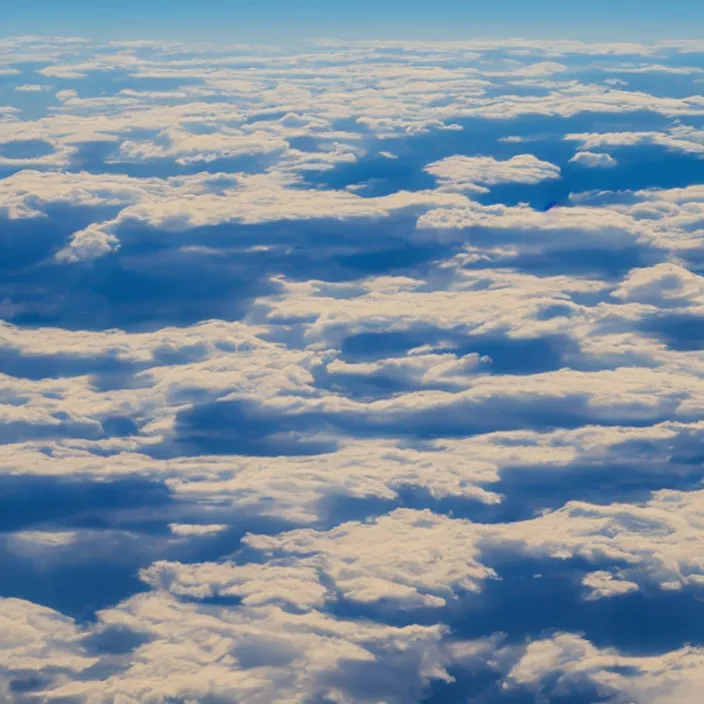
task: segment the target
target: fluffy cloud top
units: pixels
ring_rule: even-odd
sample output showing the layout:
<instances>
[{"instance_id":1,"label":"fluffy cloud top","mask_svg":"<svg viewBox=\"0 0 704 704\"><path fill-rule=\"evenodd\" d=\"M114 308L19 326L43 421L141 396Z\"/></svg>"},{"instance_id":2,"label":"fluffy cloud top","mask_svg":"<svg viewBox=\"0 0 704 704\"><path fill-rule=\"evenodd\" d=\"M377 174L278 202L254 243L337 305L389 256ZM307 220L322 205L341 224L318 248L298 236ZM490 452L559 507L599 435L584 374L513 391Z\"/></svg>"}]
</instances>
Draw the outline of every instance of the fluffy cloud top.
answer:
<instances>
[{"instance_id":1,"label":"fluffy cloud top","mask_svg":"<svg viewBox=\"0 0 704 704\"><path fill-rule=\"evenodd\" d=\"M542 161L531 154L521 154L504 161L497 160L492 157L472 157L456 155L427 165L424 170L436 178L440 186L446 190L487 192L486 186L508 183L536 184L546 180L559 179L561 175L560 168L548 162Z\"/></svg>"},{"instance_id":2,"label":"fluffy cloud top","mask_svg":"<svg viewBox=\"0 0 704 704\"><path fill-rule=\"evenodd\" d=\"M603 167L613 167L617 165L617 161L610 155L606 153L598 153L586 151L579 151L570 159L570 163L574 163L580 166L592 168Z\"/></svg>"}]
</instances>

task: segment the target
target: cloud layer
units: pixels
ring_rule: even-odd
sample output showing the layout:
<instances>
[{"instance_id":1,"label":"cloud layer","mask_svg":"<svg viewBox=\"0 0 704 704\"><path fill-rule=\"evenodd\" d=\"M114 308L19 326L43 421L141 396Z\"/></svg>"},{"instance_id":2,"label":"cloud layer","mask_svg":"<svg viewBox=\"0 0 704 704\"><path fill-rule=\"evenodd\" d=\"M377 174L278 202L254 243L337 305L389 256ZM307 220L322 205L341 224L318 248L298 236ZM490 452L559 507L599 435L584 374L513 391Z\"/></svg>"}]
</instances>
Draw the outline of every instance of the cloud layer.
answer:
<instances>
[{"instance_id":1,"label":"cloud layer","mask_svg":"<svg viewBox=\"0 0 704 704\"><path fill-rule=\"evenodd\" d=\"M0 700L9 704L193 704L406 704L414 702L698 704L704 677L704 490L704 165L703 43L593 44L566 41L318 42L297 49L21 37L0 40Z\"/></svg>"}]
</instances>

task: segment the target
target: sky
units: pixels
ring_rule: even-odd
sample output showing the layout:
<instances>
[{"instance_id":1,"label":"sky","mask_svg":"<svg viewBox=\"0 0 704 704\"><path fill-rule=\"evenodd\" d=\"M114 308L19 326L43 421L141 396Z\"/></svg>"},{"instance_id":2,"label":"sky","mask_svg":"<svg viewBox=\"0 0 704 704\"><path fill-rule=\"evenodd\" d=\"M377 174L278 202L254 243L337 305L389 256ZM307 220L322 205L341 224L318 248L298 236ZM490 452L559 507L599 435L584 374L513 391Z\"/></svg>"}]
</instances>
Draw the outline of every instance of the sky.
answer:
<instances>
[{"instance_id":1,"label":"sky","mask_svg":"<svg viewBox=\"0 0 704 704\"><path fill-rule=\"evenodd\" d=\"M128 38L231 42L249 41L287 43L324 37L340 37L346 39L465 39L478 36L503 37L526 36L543 39L562 39L648 41L677 38L698 38L704 10L697 0L675 0L665 3L660 0L594 0L587 2L552 0L496 0L492 2L441 0L431 3L426 0L358 0L354 2L329 2L325 0L260 0L256 2L217 0L150 0L146 2L127 0L117 3L97 3L86 0L64 0L60 3L43 0L28 0L21 3L10 3L3 11L2 33L6 35L33 34L71 34L106 39Z\"/></svg>"},{"instance_id":2,"label":"sky","mask_svg":"<svg viewBox=\"0 0 704 704\"><path fill-rule=\"evenodd\" d=\"M0 47L0 703L5 704L701 704L704 670L704 41L676 2L651 37L635 38L636 21L658 18L627 3L590 4L591 29L563 12L550 24L489 32L501 14L518 25L526 7L447 8L377 6L247 10L240 36L230 36L234 10L199 4L197 22L177 5L94 9L63 2L60 18L52 6L11 8ZM475 36L463 19L471 14L494 38ZM553 9L534 3L533 23ZM633 37L619 28L631 16Z\"/></svg>"}]
</instances>

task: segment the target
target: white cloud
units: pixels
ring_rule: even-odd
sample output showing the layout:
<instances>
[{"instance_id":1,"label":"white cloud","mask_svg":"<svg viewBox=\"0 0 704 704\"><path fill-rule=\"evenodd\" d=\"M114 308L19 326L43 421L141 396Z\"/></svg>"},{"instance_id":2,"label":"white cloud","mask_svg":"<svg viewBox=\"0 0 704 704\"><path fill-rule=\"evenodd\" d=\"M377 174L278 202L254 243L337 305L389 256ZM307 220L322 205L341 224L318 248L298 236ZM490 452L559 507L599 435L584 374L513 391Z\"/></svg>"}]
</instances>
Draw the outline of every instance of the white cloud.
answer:
<instances>
[{"instance_id":1,"label":"white cloud","mask_svg":"<svg viewBox=\"0 0 704 704\"><path fill-rule=\"evenodd\" d=\"M78 97L78 92L74 89L66 89L55 92L56 98L62 101L70 100L74 98Z\"/></svg>"},{"instance_id":2,"label":"white cloud","mask_svg":"<svg viewBox=\"0 0 704 704\"><path fill-rule=\"evenodd\" d=\"M205 563L188 565L179 563L157 562L140 572L141 579L154 588L164 589L178 596L187 596L201 599L214 596L231 597L241 597L245 606L259 607L270 605L287 605L306 611L323 606L328 590L321 584L315 568L300 566L288 567L265 564L238 565L231 563Z\"/></svg>"},{"instance_id":3,"label":"white cloud","mask_svg":"<svg viewBox=\"0 0 704 704\"><path fill-rule=\"evenodd\" d=\"M22 84L14 87L14 91L25 92L39 92L51 89L51 86L42 84Z\"/></svg>"},{"instance_id":4,"label":"white cloud","mask_svg":"<svg viewBox=\"0 0 704 704\"><path fill-rule=\"evenodd\" d=\"M401 192L374 198L366 198L347 191L301 189L295 177L235 174L224 178L226 186L218 188L223 176L204 174L166 179L144 179L118 175L96 176L83 172L75 174L32 171L20 171L0 183L0 205L11 219L39 216L50 203L64 203L76 206L125 205L115 220L92 224L74 235L68 247L58 255L67 262L93 258L115 250L119 242L119 229L124 224L140 222L171 232L231 222L252 224L284 220L368 218L386 217L395 211L420 211L439 206L463 205L468 202L463 195L435 191Z\"/></svg>"},{"instance_id":5,"label":"white cloud","mask_svg":"<svg viewBox=\"0 0 704 704\"><path fill-rule=\"evenodd\" d=\"M695 703L702 684L702 652L700 648L686 647L660 655L642 656L624 655L612 648L598 648L582 637L567 633L559 633L550 638L531 642L519 656L507 679L507 686L523 685L529 687L539 697L549 682L569 692L571 687L588 682L595 684L604 695L639 704L665 704L669 702ZM505 649L508 661L512 657Z\"/></svg>"},{"instance_id":6,"label":"white cloud","mask_svg":"<svg viewBox=\"0 0 704 704\"><path fill-rule=\"evenodd\" d=\"M13 534L13 539L23 543L28 543L52 548L64 546L72 544L76 537L76 532L61 532L26 531L21 532L17 532Z\"/></svg>"},{"instance_id":7,"label":"white cloud","mask_svg":"<svg viewBox=\"0 0 704 704\"><path fill-rule=\"evenodd\" d=\"M399 510L368 523L347 523L323 533L310 530L300 530L278 536L252 536L247 539L247 544L262 551L305 557L311 555L308 562L327 576L346 599L361 603L389 602L408 607L443 607L455 589L477 591L483 581L496 576L494 572L480 563L477 545L482 533L481 527L430 513Z\"/></svg>"},{"instance_id":8,"label":"white cloud","mask_svg":"<svg viewBox=\"0 0 704 704\"><path fill-rule=\"evenodd\" d=\"M390 702L419 699L428 680L435 678L450 679L443 667L444 656L437 645L445 630L437 626L410 626L398 628L367 622L340 620L304 606L302 612L286 610L272 603L254 603L231 608L180 602L163 590L131 598L118 607L100 612L96 633L110 633L110 629L129 629L148 638L117 668L110 669L109 657L104 660L108 673L69 678L56 678L42 692L48 702L68 698L82 702L113 699L128 703L159 702L174 698L201 700L210 696L254 704L266 702L302 702L317 698L333 697L342 702L377 702L374 692L366 692L359 679L369 677L383 688ZM255 568L250 569L255 582L245 583L243 589L258 589L269 580L282 579L279 589L286 584L285 572L263 569L257 578ZM298 571L301 581L311 577Z\"/></svg>"},{"instance_id":9,"label":"white cloud","mask_svg":"<svg viewBox=\"0 0 704 704\"><path fill-rule=\"evenodd\" d=\"M155 142L124 140L120 146L120 155L125 159L137 161L158 158L174 158L178 164L189 164L200 161L207 162L222 159L263 154L275 154L286 150L289 144L282 139L267 132L248 133L241 130L224 129L216 134L193 134L184 130L168 129L159 134L157 138L168 141L168 147Z\"/></svg>"},{"instance_id":10,"label":"white cloud","mask_svg":"<svg viewBox=\"0 0 704 704\"><path fill-rule=\"evenodd\" d=\"M85 654L78 643L80 632L71 619L45 607L15 598L1 598L0 606L0 694L9 701L13 694L8 685L12 679L22 680L29 673L40 676L44 673L63 673L67 676L76 676L87 670L95 663L96 659Z\"/></svg>"},{"instance_id":11,"label":"white cloud","mask_svg":"<svg viewBox=\"0 0 704 704\"><path fill-rule=\"evenodd\" d=\"M100 224L93 223L83 230L74 233L68 246L57 253L56 257L58 261L75 262L96 259L119 248L118 238L114 235L104 231Z\"/></svg>"},{"instance_id":12,"label":"white cloud","mask_svg":"<svg viewBox=\"0 0 704 704\"><path fill-rule=\"evenodd\" d=\"M652 267L631 270L628 276L611 295L626 301L635 301L660 307L673 305L688 306L704 306L704 277L700 276L677 264L663 263Z\"/></svg>"},{"instance_id":13,"label":"white cloud","mask_svg":"<svg viewBox=\"0 0 704 704\"><path fill-rule=\"evenodd\" d=\"M178 524L174 523L169 526L173 534L186 537L193 536L206 536L219 533L227 529L228 526L224 524Z\"/></svg>"},{"instance_id":14,"label":"white cloud","mask_svg":"<svg viewBox=\"0 0 704 704\"><path fill-rule=\"evenodd\" d=\"M541 160L530 154L521 154L504 161L497 160L492 157L472 157L456 155L427 165L424 170L434 176L442 188L450 190L486 192L487 190L482 184L490 186L505 183L536 184L545 180L560 179L561 173L557 166Z\"/></svg>"},{"instance_id":15,"label":"white cloud","mask_svg":"<svg viewBox=\"0 0 704 704\"><path fill-rule=\"evenodd\" d=\"M582 147L586 149L609 147L623 147L655 144L673 150L700 155L704 153L704 131L687 125L676 125L663 132L649 131L627 131L607 133L591 133L569 134L564 137L567 140L580 142Z\"/></svg>"},{"instance_id":16,"label":"white cloud","mask_svg":"<svg viewBox=\"0 0 704 704\"><path fill-rule=\"evenodd\" d=\"M579 151L569 161L578 165L590 168L605 167L613 167L617 165L617 161L610 155L606 153L598 153L586 151Z\"/></svg>"},{"instance_id":17,"label":"white cloud","mask_svg":"<svg viewBox=\"0 0 704 704\"><path fill-rule=\"evenodd\" d=\"M397 608L442 607L459 594L483 590L485 582L498 576L485 562L495 553L563 560L574 556L597 565L613 565L613 572L600 569L585 576L583 583L588 589L585 599L613 598L638 590L644 582L668 591L704 585L704 562L696 550L701 530L702 492L660 491L646 505L616 504L603 506L571 501L564 508L525 521L485 525L423 511L401 509L367 522L348 522L326 531L300 529L275 536L253 535L245 543L284 565L302 564L320 571L348 601L380 606L391 605Z\"/></svg>"},{"instance_id":18,"label":"white cloud","mask_svg":"<svg viewBox=\"0 0 704 704\"><path fill-rule=\"evenodd\" d=\"M642 238L655 239L655 235L644 222L637 222L626 214L607 208L567 207L556 207L544 212L534 210L527 205L507 206L501 204L485 205L474 203L465 207L441 208L430 210L417 219L417 228L421 230L443 230L454 231L471 228L493 229L512 233L518 230L530 235L530 240L524 237L516 242L520 246L544 244L558 245L563 249L569 249L571 240L566 240L566 236L581 234L580 244L584 247L618 248Z\"/></svg>"},{"instance_id":19,"label":"white cloud","mask_svg":"<svg viewBox=\"0 0 704 704\"><path fill-rule=\"evenodd\" d=\"M582 582L584 586L590 589L590 593L585 599L592 600L629 594L639 590L638 584L622 579L615 578L614 575L606 571L597 571L586 575Z\"/></svg>"},{"instance_id":20,"label":"white cloud","mask_svg":"<svg viewBox=\"0 0 704 704\"><path fill-rule=\"evenodd\" d=\"M618 571L618 576L628 582L651 582L665 590L681 589L687 586L699 586L704 583L704 563L694 548L698 535L704 494L700 491L684 492L662 490L655 493L654 498L643 505L615 504L604 506L573 502L554 512L521 524L513 524L497 531L502 539L509 539L532 555L549 556L554 558L579 557L598 563L604 561L624 564ZM600 596L620 594L619 588L611 588ZM601 579L592 584L593 576L586 585L599 589Z\"/></svg>"}]
</instances>

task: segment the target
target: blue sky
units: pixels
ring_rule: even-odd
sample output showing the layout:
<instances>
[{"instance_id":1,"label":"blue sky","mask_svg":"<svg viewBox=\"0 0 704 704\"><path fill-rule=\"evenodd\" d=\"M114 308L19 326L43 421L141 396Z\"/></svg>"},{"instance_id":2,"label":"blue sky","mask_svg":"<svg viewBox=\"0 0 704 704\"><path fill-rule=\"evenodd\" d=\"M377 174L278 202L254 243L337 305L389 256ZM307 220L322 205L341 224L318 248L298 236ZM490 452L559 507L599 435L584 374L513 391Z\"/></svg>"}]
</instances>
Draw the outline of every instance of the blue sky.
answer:
<instances>
[{"instance_id":1,"label":"blue sky","mask_svg":"<svg viewBox=\"0 0 704 704\"><path fill-rule=\"evenodd\" d=\"M675 0L666 3L659 0L595 0L587 3L552 0L497 0L490 2L443 0L428 2L424 0L359 0L355 2L325 2L321 0L263 0L255 3L219 0L188 1L128 0L118 3L97 3L86 0L67 0L57 3L46 0L30 0L22 3L11 3L3 9L2 34L74 34L105 38L160 38L184 40L251 41L285 41L331 36L356 39L385 38L463 39L478 35L495 37L522 36L551 39L562 38L624 40L652 40L660 38L695 38L704 19L704 10L697 0Z\"/></svg>"}]
</instances>

